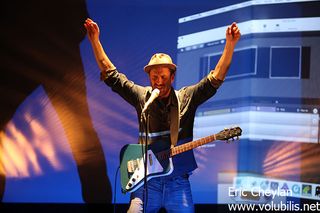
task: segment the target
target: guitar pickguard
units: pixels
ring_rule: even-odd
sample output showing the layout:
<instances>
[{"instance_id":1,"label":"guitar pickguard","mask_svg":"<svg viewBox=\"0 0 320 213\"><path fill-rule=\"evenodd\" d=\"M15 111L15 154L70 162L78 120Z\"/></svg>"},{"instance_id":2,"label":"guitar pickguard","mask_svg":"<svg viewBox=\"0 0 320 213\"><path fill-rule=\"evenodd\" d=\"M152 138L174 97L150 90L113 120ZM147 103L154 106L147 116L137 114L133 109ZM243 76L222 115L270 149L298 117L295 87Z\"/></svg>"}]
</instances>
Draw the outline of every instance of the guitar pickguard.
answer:
<instances>
[{"instance_id":1,"label":"guitar pickguard","mask_svg":"<svg viewBox=\"0 0 320 213\"><path fill-rule=\"evenodd\" d=\"M139 159L136 159L135 162L131 161L133 162L128 161L128 164L136 164L137 166L134 170L134 171L127 184L125 187L126 190L132 192L139 188L142 184L143 185L145 173L145 169L143 157ZM171 158L169 159L170 169L168 173L162 174L160 174L164 172L164 169L156 157L152 150L148 150L148 154L147 173L147 180L148 180L155 177L164 176L168 175L172 173L173 169L172 159ZM129 167L128 165L128 172L132 171L132 165Z\"/></svg>"}]
</instances>

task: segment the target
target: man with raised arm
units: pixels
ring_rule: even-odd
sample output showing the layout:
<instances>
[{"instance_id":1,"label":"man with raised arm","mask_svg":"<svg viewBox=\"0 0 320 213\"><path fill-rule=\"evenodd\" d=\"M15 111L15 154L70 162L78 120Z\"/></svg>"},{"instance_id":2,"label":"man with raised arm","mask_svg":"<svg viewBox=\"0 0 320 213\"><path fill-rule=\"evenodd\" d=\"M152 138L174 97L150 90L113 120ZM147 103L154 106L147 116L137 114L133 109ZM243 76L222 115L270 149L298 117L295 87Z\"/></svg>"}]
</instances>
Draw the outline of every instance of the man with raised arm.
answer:
<instances>
[{"instance_id":1,"label":"man with raised arm","mask_svg":"<svg viewBox=\"0 0 320 213\"><path fill-rule=\"evenodd\" d=\"M99 38L100 31L98 25L92 20L88 18L84 24L94 52L95 57L101 72L101 79L110 87L136 109L138 118L140 118L145 105L154 90L159 89L158 97L148 106L149 122L148 144L159 143L166 144L168 147L182 144L191 141L193 137L193 126L195 114L198 106L213 96L224 80L230 65L235 47L241 35L236 23L232 23L226 30L226 43L222 54L216 66L208 75L195 85L184 87L179 90L174 90L172 84L174 81L176 70L176 66L172 61L170 56L164 53L157 53L152 56L149 63L143 68L150 80L150 86L143 86L137 85L128 79L124 74L120 73L108 57L103 48ZM157 212L160 208L164 208L169 212L194 212L194 207L189 179L189 176L197 166L192 149L191 150L172 157L174 171L169 175L153 178L148 181L147 188L147 198L146 212ZM131 198L129 212L143 212L144 203L144 187L141 187L131 193ZM139 125L140 135L143 135L145 129L143 122L139 119ZM139 143L144 143L143 137L139 137Z\"/></svg>"}]
</instances>

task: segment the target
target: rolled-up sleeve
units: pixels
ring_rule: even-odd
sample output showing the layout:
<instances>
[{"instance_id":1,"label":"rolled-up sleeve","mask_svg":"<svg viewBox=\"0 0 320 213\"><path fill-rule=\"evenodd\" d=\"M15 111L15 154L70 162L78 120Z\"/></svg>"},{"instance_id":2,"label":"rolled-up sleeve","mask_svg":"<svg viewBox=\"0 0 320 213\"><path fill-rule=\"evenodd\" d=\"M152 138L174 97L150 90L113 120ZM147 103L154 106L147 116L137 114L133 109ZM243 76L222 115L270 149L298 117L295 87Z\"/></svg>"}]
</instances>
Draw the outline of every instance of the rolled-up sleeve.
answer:
<instances>
[{"instance_id":1,"label":"rolled-up sleeve","mask_svg":"<svg viewBox=\"0 0 320 213\"><path fill-rule=\"evenodd\" d=\"M104 81L113 91L117 93L129 103L136 108L137 108L140 102L140 100L145 91L145 88L141 86L137 85L132 81L129 80L124 74L119 72L115 69L116 70L106 71L102 71L100 77L100 79Z\"/></svg>"},{"instance_id":2,"label":"rolled-up sleeve","mask_svg":"<svg viewBox=\"0 0 320 213\"><path fill-rule=\"evenodd\" d=\"M191 100L190 105L190 107L195 107L195 108L210 98L216 93L217 89L215 88L207 77L206 77L196 84L191 86L185 87L181 89L182 93L185 97L186 98Z\"/></svg>"},{"instance_id":3,"label":"rolled-up sleeve","mask_svg":"<svg viewBox=\"0 0 320 213\"><path fill-rule=\"evenodd\" d=\"M214 70L210 70L212 71L207 75L207 77L211 84L214 88L218 89L224 81L222 80L220 80L214 77L213 72L214 74Z\"/></svg>"}]
</instances>

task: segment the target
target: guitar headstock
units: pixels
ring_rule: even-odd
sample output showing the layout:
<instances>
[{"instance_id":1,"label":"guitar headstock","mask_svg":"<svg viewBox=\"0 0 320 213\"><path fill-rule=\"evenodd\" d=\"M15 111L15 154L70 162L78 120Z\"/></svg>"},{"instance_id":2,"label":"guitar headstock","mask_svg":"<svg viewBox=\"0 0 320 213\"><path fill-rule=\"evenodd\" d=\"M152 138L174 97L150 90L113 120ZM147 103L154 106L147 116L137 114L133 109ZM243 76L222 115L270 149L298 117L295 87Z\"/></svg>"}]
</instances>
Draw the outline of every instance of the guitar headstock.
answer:
<instances>
[{"instance_id":1,"label":"guitar headstock","mask_svg":"<svg viewBox=\"0 0 320 213\"><path fill-rule=\"evenodd\" d=\"M239 139L239 135L240 137L242 133L242 129L239 127L233 127L231 128L227 128L221 131L217 134L215 135L217 140L223 140L228 142L231 140L229 139L234 140L235 136L238 141Z\"/></svg>"}]
</instances>

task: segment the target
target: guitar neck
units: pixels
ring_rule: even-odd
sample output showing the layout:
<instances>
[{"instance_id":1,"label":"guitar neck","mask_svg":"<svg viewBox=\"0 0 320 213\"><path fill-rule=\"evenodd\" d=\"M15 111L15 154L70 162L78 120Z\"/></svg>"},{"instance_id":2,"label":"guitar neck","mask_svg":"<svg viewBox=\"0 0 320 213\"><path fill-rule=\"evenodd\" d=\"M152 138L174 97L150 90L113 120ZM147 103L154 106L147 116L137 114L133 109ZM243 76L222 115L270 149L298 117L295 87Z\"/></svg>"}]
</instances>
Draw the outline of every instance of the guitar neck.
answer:
<instances>
[{"instance_id":1,"label":"guitar neck","mask_svg":"<svg viewBox=\"0 0 320 213\"><path fill-rule=\"evenodd\" d=\"M173 156L190 150L203 145L211 142L216 140L216 135L214 134L212 135L198 139L199 140L192 141L178 146L171 148L170 152L170 156Z\"/></svg>"},{"instance_id":2,"label":"guitar neck","mask_svg":"<svg viewBox=\"0 0 320 213\"><path fill-rule=\"evenodd\" d=\"M216 134L201 138L197 140L186 143L172 148L167 150L162 151L156 154L158 159L165 159L176 155L190 150L205 144L212 142L216 140L221 140L226 141L230 139L234 140L234 137L237 137L238 140L243 130L239 127L234 127L232 128L223 130Z\"/></svg>"}]
</instances>

